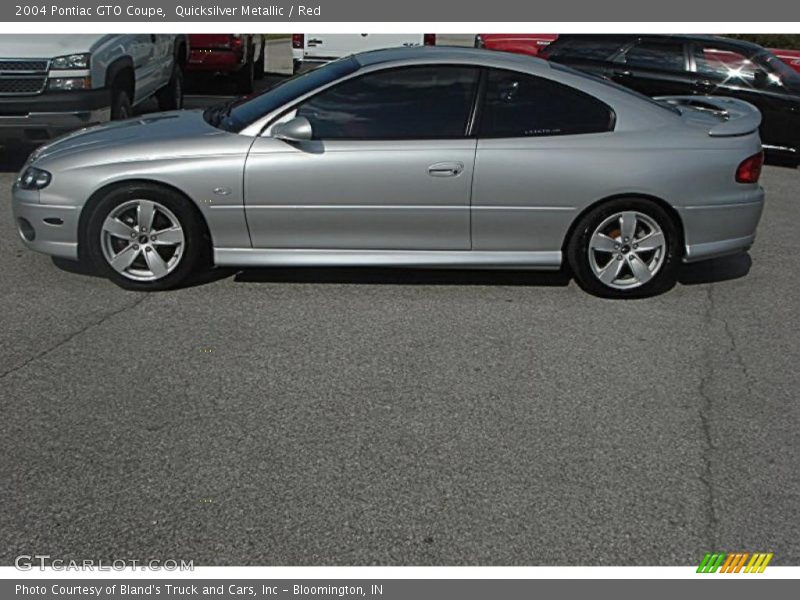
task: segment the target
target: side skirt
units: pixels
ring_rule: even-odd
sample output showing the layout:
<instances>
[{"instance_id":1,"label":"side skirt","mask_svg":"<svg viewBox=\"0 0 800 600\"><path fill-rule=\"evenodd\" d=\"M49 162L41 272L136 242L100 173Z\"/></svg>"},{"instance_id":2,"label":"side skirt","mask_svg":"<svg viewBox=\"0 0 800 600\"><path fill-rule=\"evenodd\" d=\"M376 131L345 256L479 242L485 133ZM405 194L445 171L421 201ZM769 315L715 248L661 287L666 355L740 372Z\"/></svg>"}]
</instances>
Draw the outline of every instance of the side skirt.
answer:
<instances>
[{"instance_id":1,"label":"side skirt","mask_svg":"<svg viewBox=\"0 0 800 600\"><path fill-rule=\"evenodd\" d=\"M517 252L513 251L415 251L393 250L346 250L214 248L214 261L217 266L236 267L269 267L273 266L296 267L396 267L451 268L518 269L555 270L560 268L562 260L562 251Z\"/></svg>"}]
</instances>

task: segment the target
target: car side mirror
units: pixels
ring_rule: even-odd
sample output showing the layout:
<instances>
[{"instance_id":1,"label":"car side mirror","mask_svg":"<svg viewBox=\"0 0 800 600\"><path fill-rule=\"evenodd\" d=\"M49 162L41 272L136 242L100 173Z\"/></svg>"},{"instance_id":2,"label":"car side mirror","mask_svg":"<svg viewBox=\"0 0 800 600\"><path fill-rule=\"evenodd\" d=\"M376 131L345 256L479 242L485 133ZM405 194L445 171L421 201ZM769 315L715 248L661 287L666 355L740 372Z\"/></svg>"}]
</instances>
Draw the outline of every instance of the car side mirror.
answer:
<instances>
[{"instance_id":1,"label":"car side mirror","mask_svg":"<svg viewBox=\"0 0 800 600\"><path fill-rule=\"evenodd\" d=\"M286 122L276 124L272 129L271 134L273 138L289 142L302 142L312 140L313 132L311 124L307 118L302 117L295 117Z\"/></svg>"}]
</instances>

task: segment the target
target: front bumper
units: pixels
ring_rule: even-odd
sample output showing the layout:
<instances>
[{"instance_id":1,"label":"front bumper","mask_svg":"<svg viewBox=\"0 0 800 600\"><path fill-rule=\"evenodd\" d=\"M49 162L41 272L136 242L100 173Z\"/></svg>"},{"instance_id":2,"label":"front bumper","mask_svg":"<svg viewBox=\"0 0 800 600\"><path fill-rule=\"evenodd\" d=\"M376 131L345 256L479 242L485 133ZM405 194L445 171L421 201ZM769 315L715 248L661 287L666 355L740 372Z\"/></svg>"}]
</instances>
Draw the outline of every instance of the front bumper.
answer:
<instances>
[{"instance_id":1,"label":"front bumper","mask_svg":"<svg viewBox=\"0 0 800 600\"><path fill-rule=\"evenodd\" d=\"M693 262L747 251L755 241L756 229L764 207L764 190L757 186L724 203L706 205L688 206L677 209L684 224L685 244L684 262Z\"/></svg>"},{"instance_id":2,"label":"front bumper","mask_svg":"<svg viewBox=\"0 0 800 600\"><path fill-rule=\"evenodd\" d=\"M78 224L80 213L80 207L40 204L38 191L21 190L15 182L12 191L12 210L15 224L19 235L25 245L30 249L50 255L73 260L78 260Z\"/></svg>"},{"instance_id":3,"label":"front bumper","mask_svg":"<svg viewBox=\"0 0 800 600\"><path fill-rule=\"evenodd\" d=\"M41 142L80 128L110 120L110 94L107 89L66 92L52 92L31 96L17 96L0 98L0 140L7 141Z\"/></svg>"}]
</instances>

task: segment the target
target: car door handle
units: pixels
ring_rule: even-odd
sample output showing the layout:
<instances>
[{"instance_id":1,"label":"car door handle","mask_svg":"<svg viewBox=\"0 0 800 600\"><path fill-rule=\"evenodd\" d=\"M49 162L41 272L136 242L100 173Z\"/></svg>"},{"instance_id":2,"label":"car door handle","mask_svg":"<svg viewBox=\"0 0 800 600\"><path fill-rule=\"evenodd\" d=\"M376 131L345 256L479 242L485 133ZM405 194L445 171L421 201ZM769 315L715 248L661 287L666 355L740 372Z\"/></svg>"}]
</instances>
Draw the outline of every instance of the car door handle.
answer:
<instances>
[{"instance_id":1,"label":"car door handle","mask_svg":"<svg viewBox=\"0 0 800 600\"><path fill-rule=\"evenodd\" d=\"M464 169L464 164L460 162L443 162L434 164L428 167L428 175L435 177L449 177L458 176Z\"/></svg>"},{"instance_id":2,"label":"car door handle","mask_svg":"<svg viewBox=\"0 0 800 600\"><path fill-rule=\"evenodd\" d=\"M632 72L627 70L622 70L624 71L615 71L613 72L613 76L618 77L630 77L632 76Z\"/></svg>"}]
</instances>

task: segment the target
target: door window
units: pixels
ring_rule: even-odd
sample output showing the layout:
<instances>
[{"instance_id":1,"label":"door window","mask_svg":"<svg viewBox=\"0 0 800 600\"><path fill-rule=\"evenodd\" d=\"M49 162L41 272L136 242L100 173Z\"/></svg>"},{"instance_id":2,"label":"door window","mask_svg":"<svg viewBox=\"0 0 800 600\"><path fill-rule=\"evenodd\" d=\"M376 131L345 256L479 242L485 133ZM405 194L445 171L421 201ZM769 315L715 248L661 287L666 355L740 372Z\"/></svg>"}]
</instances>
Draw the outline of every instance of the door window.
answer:
<instances>
[{"instance_id":1,"label":"door window","mask_svg":"<svg viewBox=\"0 0 800 600\"><path fill-rule=\"evenodd\" d=\"M479 133L480 137L525 137L596 133L613 130L615 116L610 107L592 96L571 87L547 79L504 70L491 70L488 77L485 99L481 110Z\"/></svg>"},{"instance_id":2,"label":"door window","mask_svg":"<svg viewBox=\"0 0 800 600\"><path fill-rule=\"evenodd\" d=\"M646 41L642 41L630 48L624 55L624 62L628 67L673 72L681 72L685 70L685 62L683 44L678 42Z\"/></svg>"},{"instance_id":3,"label":"door window","mask_svg":"<svg viewBox=\"0 0 800 600\"><path fill-rule=\"evenodd\" d=\"M315 139L332 140L443 139L464 137L475 96L479 70L472 67L437 65L389 69L367 74L344 82L324 91L302 104L297 111L297 116L306 118L310 121Z\"/></svg>"},{"instance_id":4,"label":"door window","mask_svg":"<svg viewBox=\"0 0 800 600\"><path fill-rule=\"evenodd\" d=\"M759 73L766 74L748 58L738 52L727 49L723 49L712 46L695 46L694 55L696 70L701 75L717 80L722 80L733 84L742 83L752 84Z\"/></svg>"}]
</instances>

